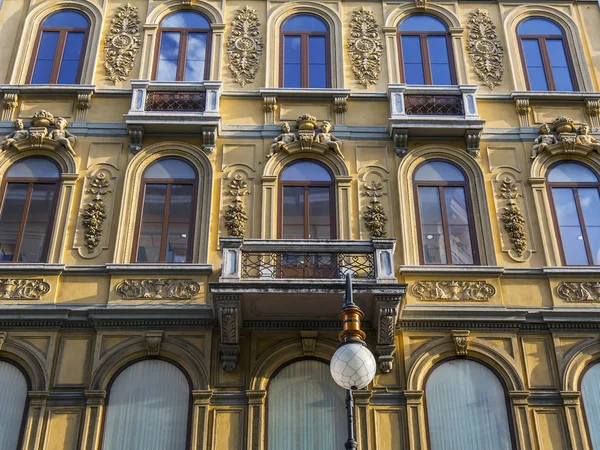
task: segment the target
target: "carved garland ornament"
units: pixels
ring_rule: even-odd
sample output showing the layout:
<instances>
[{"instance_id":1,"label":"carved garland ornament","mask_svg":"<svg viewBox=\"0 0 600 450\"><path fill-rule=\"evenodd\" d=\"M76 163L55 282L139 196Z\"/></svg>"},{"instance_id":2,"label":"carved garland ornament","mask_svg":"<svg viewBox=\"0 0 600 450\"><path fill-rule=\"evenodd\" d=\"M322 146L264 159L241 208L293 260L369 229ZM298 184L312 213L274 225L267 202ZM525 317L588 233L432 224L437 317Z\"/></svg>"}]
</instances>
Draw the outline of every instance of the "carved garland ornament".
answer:
<instances>
[{"instance_id":1,"label":"carved garland ornament","mask_svg":"<svg viewBox=\"0 0 600 450\"><path fill-rule=\"evenodd\" d=\"M586 281L584 282L561 282L556 289L557 295L562 299L568 302L600 302L600 282L590 281Z\"/></svg>"},{"instance_id":2,"label":"carved garland ornament","mask_svg":"<svg viewBox=\"0 0 600 450\"><path fill-rule=\"evenodd\" d=\"M99 172L92 180L90 186L86 191L94 196L92 200L87 205L82 213L83 219L85 245L89 253L93 253L95 249L99 244L103 225L106 218L105 203L104 205L103 196L110 192L109 187L110 183L105 172Z\"/></svg>"},{"instance_id":3,"label":"carved garland ornament","mask_svg":"<svg viewBox=\"0 0 600 450\"><path fill-rule=\"evenodd\" d=\"M225 214L225 224L231 237L244 237L245 225L248 219L247 213L246 213L242 197L251 194L247 189L247 182L243 180L241 175L237 174L229 184L230 189L226 193L229 195L234 197Z\"/></svg>"},{"instance_id":4,"label":"carved garland ornament","mask_svg":"<svg viewBox=\"0 0 600 450\"><path fill-rule=\"evenodd\" d=\"M491 89L501 84L503 73L502 61L503 55L503 47L495 31L496 27L490 17L488 12L479 9L469 15L467 47L477 75L482 82Z\"/></svg>"},{"instance_id":5,"label":"carved garland ornament","mask_svg":"<svg viewBox=\"0 0 600 450\"><path fill-rule=\"evenodd\" d=\"M437 300L454 301L489 301L496 293L495 287L483 281L420 281L412 286L412 290L413 294L423 301L433 301Z\"/></svg>"},{"instance_id":6,"label":"carved garland ornament","mask_svg":"<svg viewBox=\"0 0 600 450\"><path fill-rule=\"evenodd\" d=\"M517 192L517 186L511 178L506 177L502 182L499 188L500 192L499 196L507 200L507 206L502 207L504 211L500 217L503 224L504 228L508 235L512 248L518 256L522 258L525 254L527 250L527 239L525 231L525 220L521 211L516 201L517 198L523 196Z\"/></svg>"},{"instance_id":7,"label":"carved garland ornament","mask_svg":"<svg viewBox=\"0 0 600 450\"><path fill-rule=\"evenodd\" d=\"M43 294L47 294L50 290L50 285L42 279L0 279L0 299L34 300L39 300Z\"/></svg>"},{"instance_id":8,"label":"carved garland ornament","mask_svg":"<svg viewBox=\"0 0 600 450\"><path fill-rule=\"evenodd\" d=\"M105 46L105 61L104 65L107 78L115 83L118 81L125 81L135 64L135 58L141 46L140 34L138 8L129 4L118 7L111 22L111 26L104 40Z\"/></svg>"},{"instance_id":9,"label":"carved garland ornament","mask_svg":"<svg viewBox=\"0 0 600 450\"><path fill-rule=\"evenodd\" d=\"M358 82L366 87L373 84L378 80L381 68L381 58L383 50L383 45L379 33L377 23L372 12L363 8L353 11L350 24L351 30L348 42L348 49L352 62L352 69L355 77Z\"/></svg>"},{"instance_id":10,"label":"carved garland ornament","mask_svg":"<svg viewBox=\"0 0 600 450\"><path fill-rule=\"evenodd\" d=\"M246 6L237 11L235 18L232 22L232 28L228 40L229 67L234 80L243 87L247 84L253 82L259 67L259 60L262 53L263 45L263 41L260 33L258 17L255 10Z\"/></svg>"},{"instance_id":11,"label":"carved garland ornament","mask_svg":"<svg viewBox=\"0 0 600 450\"><path fill-rule=\"evenodd\" d=\"M116 293L124 299L165 299L186 300L190 299L200 291L200 286L198 283L188 279L129 279L121 282L115 287Z\"/></svg>"},{"instance_id":12,"label":"carved garland ornament","mask_svg":"<svg viewBox=\"0 0 600 450\"><path fill-rule=\"evenodd\" d=\"M361 194L371 198L370 203L367 207L363 214L363 218L365 221L365 225L372 238L381 238L386 236L385 225L388 219L378 198L387 194L382 192L383 186L380 182L371 181L370 183L364 183L365 192Z\"/></svg>"}]
</instances>

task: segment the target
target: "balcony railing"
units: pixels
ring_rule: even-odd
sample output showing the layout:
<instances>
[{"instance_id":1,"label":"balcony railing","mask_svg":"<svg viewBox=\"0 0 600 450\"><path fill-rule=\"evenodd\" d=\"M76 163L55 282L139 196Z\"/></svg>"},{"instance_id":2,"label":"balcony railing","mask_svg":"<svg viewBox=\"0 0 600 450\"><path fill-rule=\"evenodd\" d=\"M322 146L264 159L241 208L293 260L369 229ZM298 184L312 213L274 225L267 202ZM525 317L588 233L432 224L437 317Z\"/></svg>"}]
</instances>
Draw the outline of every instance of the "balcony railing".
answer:
<instances>
[{"instance_id":1,"label":"balcony railing","mask_svg":"<svg viewBox=\"0 0 600 450\"><path fill-rule=\"evenodd\" d=\"M475 99L476 86L469 85L449 86L413 86L402 84L388 85L388 96L390 100L390 109L391 119L400 119L409 116L450 116L467 120L471 119L480 120Z\"/></svg>"},{"instance_id":2,"label":"balcony railing","mask_svg":"<svg viewBox=\"0 0 600 450\"><path fill-rule=\"evenodd\" d=\"M464 111L462 97L453 95L422 95L408 94L404 96L407 115L433 115L456 116L460 116L464 115Z\"/></svg>"},{"instance_id":3,"label":"balcony railing","mask_svg":"<svg viewBox=\"0 0 600 450\"><path fill-rule=\"evenodd\" d=\"M145 111L160 111L162 112L177 111L205 112L206 95L204 92L198 93L188 93L165 91L167 92L147 92L145 103Z\"/></svg>"}]
</instances>

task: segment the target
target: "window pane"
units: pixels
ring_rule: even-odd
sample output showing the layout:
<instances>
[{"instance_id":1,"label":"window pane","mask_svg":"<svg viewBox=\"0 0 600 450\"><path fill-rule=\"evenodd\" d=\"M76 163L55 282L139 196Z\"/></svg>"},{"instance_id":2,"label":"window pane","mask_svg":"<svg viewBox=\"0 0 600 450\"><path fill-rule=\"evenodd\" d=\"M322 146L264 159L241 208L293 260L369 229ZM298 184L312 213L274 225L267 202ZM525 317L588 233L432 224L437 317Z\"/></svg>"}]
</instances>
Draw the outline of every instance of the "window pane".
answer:
<instances>
[{"instance_id":1,"label":"window pane","mask_svg":"<svg viewBox=\"0 0 600 450\"><path fill-rule=\"evenodd\" d=\"M73 84L78 81L77 74L79 66L79 62L82 50L84 35L84 33L75 33L71 32L68 33L61 63L58 81L58 84Z\"/></svg>"},{"instance_id":2,"label":"window pane","mask_svg":"<svg viewBox=\"0 0 600 450\"><path fill-rule=\"evenodd\" d=\"M582 164L570 163L562 163L552 168L548 177L548 182L598 182L598 179L593 172Z\"/></svg>"},{"instance_id":3,"label":"window pane","mask_svg":"<svg viewBox=\"0 0 600 450\"><path fill-rule=\"evenodd\" d=\"M432 83L435 85L450 85L452 84L446 36L428 36L428 46L432 79Z\"/></svg>"},{"instance_id":4,"label":"window pane","mask_svg":"<svg viewBox=\"0 0 600 450\"><path fill-rule=\"evenodd\" d=\"M184 77L185 81L200 81L204 79L206 52L207 34L205 33L190 33L188 36L187 50L185 75Z\"/></svg>"},{"instance_id":5,"label":"window pane","mask_svg":"<svg viewBox=\"0 0 600 450\"><path fill-rule=\"evenodd\" d=\"M600 264L600 197L597 188L578 188L578 193L588 237L590 248L593 260L593 264Z\"/></svg>"},{"instance_id":6,"label":"window pane","mask_svg":"<svg viewBox=\"0 0 600 450\"><path fill-rule=\"evenodd\" d=\"M66 11L61 11L53 14L46 19L43 23L44 28L45 27L78 28L83 28L87 29L89 25L87 20L85 16L80 13L75 11L68 10Z\"/></svg>"},{"instance_id":7,"label":"window pane","mask_svg":"<svg viewBox=\"0 0 600 450\"><path fill-rule=\"evenodd\" d=\"M585 265L589 264L585 248L583 235L581 230L579 217L577 211L573 191L571 188L552 188L553 198L564 252L567 265Z\"/></svg>"},{"instance_id":8,"label":"window pane","mask_svg":"<svg viewBox=\"0 0 600 450\"><path fill-rule=\"evenodd\" d=\"M583 403L585 411L585 416L587 420L587 427L593 449L600 449L600 364L595 364L585 372L581 385L581 392L583 399Z\"/></svg>"},{"instance_id":9,"label":"window pane","mask_svg":"<svg viewBox=\"0 0 600 450\"><path fill-rule=\"evenodd\" d=\"M45 84L49 83L54 59L59 35L59 32L44 31L41 36L38 53L32 78L32 84Z\"/></svg>"},{"instance_id":10,"label":"window pane","mask_svg":"<svg viewBox=\"0 0 600 450\"><path fill-rule=\"evenodd\" d=\"M454 264L473 264L474 262L467 210L464 189L463 187L446 187L444 190L448 228L448 232L451 251L451 262Z\"/></svg>"},{"instance_id":11,"label":"window pane","mask_svg":"<svg viewBox=\"0 0 600 450\"><path fill-rule=\"evenodd\" d=\"M531 90L539 90L548 91L548 86L543 65L540 47L537 39L523 39L522 42L529 80Z\"/></svg>"},{"instance_id":12,"label":"window pane","mask_svg":"<svg viewBox=\"0 0 600 450\"><path fill-rule=\"evenodd\" d=\"M49 229L49 224L51 220L51 214L55 196L56 188L55 184L39 184L35 183L33 189L21 246L18 258L18 262L41 262L48 238Z\"/></svg>"},{"instance_id":13,"label":"window pane","mask_svg":"<svg viewBox=\"0 0 600 450\"><path fill-rule=\"evenodd\" d=\"M285 186L283 189L283 216L282 237L289 239L304 239L305 237L304 225L305 221L304 200L304 187L295 187Z\"/></svg>"},{"instance_id":14,"label":"window pane","mask_svg":"<svg viewBox=\"0 0 600 450\"><path fill-rule=\"evenodd\" d=\"M15 248L17 241L29 185L28 183L9 183L6 190L3 201L2 209L0 213L0 261L13 261Z\"/></svg>"},{"instance_id":15,"label":"window pane","mask_svg":"<svg viewBox=\"0 0 600 450\"><path fill-rule=\"evenodd\" d=\"M465 181L465 178L462 172L452 164L441 161L432 161L434 162L429 162L420 167L415 175L415 181Z\"/></svg>"},{"instance_id":16,"label":"window pane","mask_svg":"<svg viewBox=\"0 0 600 450\"><path fill-rule=\"evenodd\" d=\"M281 181L321 181L330 182L332 179L328 170L318 163L310 161L302 160L288 165L281 176Z\"/></svg>"},{"instance_id":17,"label":"window pane","mask_svg":"<svg viewBox=\"0 0 600 450\"><path fill-rule=\"evenodd\" d=\"M171 193L167 239L165 262L186 262L187 258L187 249L189 240L190 224L192 208L193 194L193 185L171 185Z\"/></svg>"},{"instance_id":18,"label":"window pane","mask_svg":"<svg viewBox=\"0 0 600 450\"><path fill-rule=\"evenodd\" d=\"M170 15L162 22L161 27L178 28L196 28L207 29L211 27L207 19L201 14L191 11L179 11Z\"/></svg>"},{"instance_id":19,"label":"window pane","mask_svg":"<svg viewBox=\"0 0 600 450\"><path fill-rule=\"evenodd\" d=\"M562 40L558 39L547 39L546 43L548 50L553 76L557 91L573 91L573 85L572 83L570 69L567 61L565 49Z\"/></svg>"},{"instance_id":20,"label":"window pane","mask_svg":"<svg viewBox=\"0 0 600 450\"><path fill-rule=\"evenodd\" d=\"M326 51L326 38L323 36L309 36L309 87L312 88L327 88L327 83Z\"/></svg>"},{"instance_id":21,"label":"window pane","mask_svg":"<svg viewBox=\"0 0 600 450\"><path fill-rule=\"evenodd\" d=\"M329 239L332 237L331 222L330 188L326 187L309 187L309 234L308 238L313 239Z\"/></svg>"},{"instance_id":22,"label":"window pane","mask_svg":"<svg viewBox=\"0 0 600 450\"><path fill-rule=\"evenodd\" d=\"M5 449L15 449L19 448L18 443L28 391L27 382L21 371L13 365L4 361L0 361L0 389L0 417L0 448Z\"/></svg>"},{"instance_id":23,"label":"window pane","mask_svg":"<svg viewBox=\"0 0 600 450\"><path fill-rule=\"evenodd\" d=\"M549 35L554 34L561 35L563 34L562 30L558 25L551 21L546 19L540 18L532 18L523 22L518 28L518 34L523 35Z\"/></svg>"},{"instance_id":24,"label":"window pane","mask_svg":"<svg viewBox=\"0 0 600 450\"><path fill-rule=\"evenodd\" d=\"M180 38L180 33L176 32L162 32L161 37L160 51L157 74L157 80L166 81L176 81Z\"/></svg>"},{"instance_id":25,"label":"window pane","mask_svg":"<svg viewBox=\"0 0 600 450\"><path fill-rule=\"evenodd\" d=\"M21 160L10 167L7 173L7 177L14 178L59 178L60 173L56 165L46 158L33 157Z\"/></svg>"},{"instance_id":26,"label":"window pane","mask_svg":"<svg viewBox=\"0 0 600 450\"><path fill-rule=\"evenodd\" d=\"M421 32L432 31L443 32L447 31L447 29L443 22L436 18L430 15L422 14L413 14L407 18L400 24L399 29L400 31Z\"/></svg>"},{"instance_id":27,"label":"window pane","mask_svg":"<svg viewBox=\"0 0 600 450\"><path fill-rule=\"evenodd\" d=\"M419 36L402 36L402 55L404 67L405 83L410 84L423 84L425 83L420 40Z\"/></svg>"},{"instance_id":28,"label":"window pane","mask_svg":"<svg viewBox=\"0 0 600 450\"><path fill-rule=\"evenodd\" d=\"M196 179L196 173L192 167L186 162L182 160L174 158L165 158L158 161L150 166L144 173L144 178L149 179Z\"/></svg>"},{"instance_id":29,"label":"window pane","mask_svg":"<svg viewBox=\"0 0 600 450\"><path fill-rule=\"evenodd\" d=\"M284 36L284 87L293 88L298 88L302 87L301 60L301 40L300 36Z\"/></svg>"},{"instance_id":30,"label":"window pane","mask_svg":"<svg viewBox=\"0 0 600 450\"><path fill-rule=\"evenodd\" d=\"M422 240L424 259L424 264L448 264L445 246L441 207L438 187L419 187L418 192L419 208L421 224Z\"/></svg>"},{"instance_id":31,"label":"window pane","mask_svg":"<svg viewBox=\"0 0 600 450\"><path fill-rule=\"evenodd\" d=\"M166 199L167 185L163 184L147 184L145 194L139 240L137 259L138 262L160 262L160 250L163 227L164 214L164 210Z\"/></svg>"},{"instance_id":32,"label":"window pane","mask_svg":"<svg viewBox=\"0 0 600 450\"><path fill-rule=\"evenodd\" d=\"M286 21L283 27L283 31L313 32L327 32L327 26L325 22L321 19L313 15L303 14L301 15L296 15Z\"/></svg>"}]
</instances>

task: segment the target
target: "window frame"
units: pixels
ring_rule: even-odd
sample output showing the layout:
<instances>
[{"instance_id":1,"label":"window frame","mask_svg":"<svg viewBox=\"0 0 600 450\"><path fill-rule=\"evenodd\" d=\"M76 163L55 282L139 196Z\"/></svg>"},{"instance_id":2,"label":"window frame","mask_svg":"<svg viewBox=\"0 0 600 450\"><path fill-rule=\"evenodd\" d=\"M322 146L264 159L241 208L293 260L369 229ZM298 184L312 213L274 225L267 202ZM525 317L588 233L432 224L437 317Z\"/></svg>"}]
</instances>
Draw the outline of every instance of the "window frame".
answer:
<instances>
[{"instance_id":1,"label":"window frame","mask_svg":"<svg viewBox=\"0 0 600 450\"><path fill-rule=\"evenodd\" d=\"M331 32L329 24L325 18L313 13L301 12L287 17L282 23L280 27L280 41L279 45L280 51L279 78L279 86L285 89L284 80L285 52L284 53L285 36L299 36L301 41L300 50L301 87L292 89L304 89L311 88L309 85L309 36L325 36L326 86L324 89L328 89L332 87L331 58ZM295 17L304 15L311 16L318 18L324 23L327 31L323 32L318 32L284 31L283 29L286 23Z\"/></svg>"},{"instance_id":2,"label":"window frame","mask_svg":"<svg viewBox=\"0 0 600 450\"><path fill-rule=\"evenodd\" d=\"M40 261L34 263L34 264L47 262L48 254L51 244L52 236L56 219L58 203L62 181L62 170L58 164L50 158L39 156L31 156L34 158L42 158L54 164L59 172L59 178L17 177L10 177L5 175L0 186L0 215L6 199L6 193L9 183L22 184L28 183L28 189L16 243L12 261L0 261L0 264L20 263L18 259L23 241L23 235L27 221L33 188L36 183L41 184L54 184L54 199L52 207L49 214L50 218L47 227L48 238L41 253ZM30 158L26 157L13 162L9 167L7 173L14 165L23 162ZM31 264L31 262L24 262L21 264Z\"/></svg>"},{"instance_id":3,"label":"window frame","mask_svg":"<svg viewBox=\"0 0 600 450\"><path fill-rule=\"evenodd\" d=\"M584 242L588 262L587 266L600 266L600 264L595 264L589 243L587 229L581 207L581 202L579 197L578 188L596 188L600 192L600 177L596 171L590 166L574 160L561 160L550 165L546 173L546 181L547 191L551 206L550 208L556 236L559 246L561 261L564 266L580 266L573 264L568 264L560 231L560 227L556 210L555 201L552 189L553 187L562 188L571 188L574 196L576 208ZM598 179L597 183L589 182L549 182L548 177L553 169L558 166L565 163L570 164L577 164L591 171Z\"/></svg>"},{"instance_id":4,"label":"window frame","mask_svg":"<svg viewBox=\"0 0 600 450\"><path fill-rule=\"evenodd\" d=\"M463 187L465 194L465 198L470 238L472 249L473 263L468 265L476 266L481 264L481 260L477 238L477 230L475 224L472 198L470 190L470 182L468 177L464 170L459 166L448 160L441 158L426 159L418 165L413 172L412 179L412 183L414 191L414 195L416 222L418 230L419 257L421 265L429 266L438 264L429 264L425 263L422 227L421 220L421 207L419 199L419 187L437 187L439 193L445 249L448 262L440 265L448 266L457 265L452 262L452 256L449 237L447 212L444 197L444 187ZM443 162L451 165L461 172L466 181L417 181L415 178L420 168L427 164L433 162Z\"/></svg>"},{"instance_id":5,"label":"window frame","mask_svg":"<svg viewBox=\"0 0 600 450\"><path fill-rule=\"evenodd\" d=\"M532 91L530 80L523 44L523 39L537 39L540 51L546 82L548 87L548 91L535 91L538 92L557 92L554 77L547 47L546 40L556 40L561 39L565 54L569 70L570 79L573 86L573 92L580 92L577 78L575 72L575 67L564 28L559 24L553 20L542 16L537 16L533 15L525 18L518 23L516 27L516 32L521 63L524 72L527 91ZM553 23L562 30L562 35L540 34L523 35L518 32L520 27L524 22L534 18L539 18Z\"/></svg>"},{"instance_id":6,"label":"window frame","mask_svg":"<svg viewBox=\"0 0 600 450\"><path fill-rule=\"evenodd\" d=\"M165 262L164 260L166 249L166 235L168 232L169 216L172 185L177 184L192 185L192 193L191 210L188 237L188 245L186 251L186 259L185 264L193 263L193 252L196 227L196 219L198 196L199 175L197 169L190 161L179 157L165 156L154 161L145 168L141 178L139 198L137 207L135 231L133 238L133 246L131 256L131 263L152 264L172 264L172 262ZM163 214L163 218L159 262L138 262L139 243L141 231L145 197L147 184L162 184L167 185L167 191L165 199L165 208ZM163 160L169 159L176 159L182 161L188 165L193 169L196 176L190 184L190 178L145 178L144 175L149 168Z\"/></svg>"},{"instance_id":7,"label":"window frame","mask_svg":"<svg viewBox=\"0 0 600 450\"><path fill-rule=\"evenodd\" d=\"M31 380L29 374L26 369L12 359L0 356L0 362L4 362L10 364L18 369L22 374L26 382L27 388L27 394L24 405L23 414L21 420L21 424L19 432L18 444L18 448L21 448L25 437L27 421L30 403L30 399L29 394L33 389Z\"/></svg>"},{"instance_id":8,"label":"window frame","mask_svg":"<svg viewBox=\"0 0 600 450\"><path fill-rule=\"evenodd\" d=\"M305 221L304 226L304 240L312 239L309 237L309 210L308 193L310 187L329 187L331 231L330 239L337 239L336 204L335 191L336 183L334 175L328 167L319 161L311 159L298 159L285 165L281 171L278 178L278 210L277 214L278 230L278 239L283 239L283 221L284 217L283 210L283 203L284 197L283 195L284 187L304 187L304 217ZM303 161L307 161L321 165L329 174L331 178L331 182L319 181L284 181L280 178L288 168L295 164Z\"/></svg>"},{"instance_id":9,"label":"window frame","mask_svg":"<svg viewBox=\"0 0 600 450\"><path fill-rule=\"evenodd\" d=\"M68 9L62 9L51 13L42 20L42 24L38 30L34 45L34 49L26 78L26 83L31 84L40 49L41 41L44 31L53 32L59 32L55 55L48 84L58 84L58 80L62 63L67 37L70 32L83 32L84 34L76 77L75 83L80 85L84 62L86 56L88 43L90 35L91 22L88 16L80 10ZM56 13L70 11L78 13L87 20L88 26L86 29L68 27L44 27L43 23Z\"/></svg>"},{"instance_id":10,"label":"window frame","mask_svg":"<svg viewBox=\"0 0 600 450\"><path fill-rule=\"evenodd\" d=\"M411 14L399 21L396 27L396 37L398 46L399 58L400 79L404 83L406 83L403 55L402 40L403 36L420 36L421 56L423 63L424 84L430 86L442 86L433 84L433 80L431 68L431 61L429 53L428 36L445 36L446 40L448 59L450 68L451 86L457 85L457 77L451 36L447 25L442 19L430 14L423 14L433 17L441 22L446 28L446 32L438 31L400 31L400 27L403 21L415 14Z\"/></svg>"},{"instance_id":11,"label":"window frame","mask_svg":"<svg viewBox=\"0 0 600 450\"><path fill-rule=\"evenodd\" d=\"M157 32L156 43L154 53L154 62L152 70L152 81L166 81L157 79L161 45L163 32L178 32L180 35L177 64L176 80L170 82L181 82L185 81L185 73L188 44L188 37L190 33L202 33L206 32L207 36L206 42L205 61L203 80L192 82L198 82L210 80L210 76L212 41L212 27L206 28L188 28L162 27L163 22L169 18L170 16L179 12L191 12L203 16L210 25L212 24L208 17L204 14L198 11L190 9L183 9L174 11L164 17L160 22Z\"/></svg>"},{"instance_id":12,"label":"window frame","mask_svg":"<svg viewBox=\"0 0 600 450\"><path fill-rule=\"evenodd\" d=\"M584 421L584 432L589 448L592 449L592 437L590 431L588 417L586 410L586 407L582 389L583 385L583 381L587 372L600 363L600 359L596 355L595 358L586 365L583 369L580 376L577 389L580 394L581 403L581 409Z\"/></svg>"}]
</instances>

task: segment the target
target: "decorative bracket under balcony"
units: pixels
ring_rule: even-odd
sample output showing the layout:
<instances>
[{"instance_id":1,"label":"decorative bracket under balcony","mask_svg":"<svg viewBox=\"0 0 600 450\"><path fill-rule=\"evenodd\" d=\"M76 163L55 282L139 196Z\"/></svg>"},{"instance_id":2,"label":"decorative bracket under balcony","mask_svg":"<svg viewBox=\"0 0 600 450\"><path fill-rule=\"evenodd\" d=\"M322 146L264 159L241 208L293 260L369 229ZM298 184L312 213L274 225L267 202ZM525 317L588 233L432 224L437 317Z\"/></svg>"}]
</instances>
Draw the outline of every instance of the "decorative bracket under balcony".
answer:
<instances>
[{"instance_id":1,"label":"decorative bracket under balcony","mask_svg":"<svg viewBox=\"0 0 600 450\"><path fill-rule=\"evenodd\" d=\"M240 351L239 338L242 321L241 318L241 304L242 296L234 294L216 294L214 297L217 319L221 330L220 337L220 357L223 370L230 372L234 370L237 364Z\"/></svg>"},{"instance_id":2,"label":"decorative bracket under balcony","mask_svg":"<svg viewBox=\"0 0 600 450\"><path fill-rule=\"evenodd\" d=\"M396 326L402 305L402 300L404 297L396 295L376 295L375 298L374 324L377 328L377 340L376 353L378 365L383 374L392 371L393 365L394 355L396 351L395 340L395 332Z\"/></svg>"},{"instance_id":3,"label":"decorative bracket under balcony","mask_svg":"<svg viewBox=\"0 0 600 450\"><path fill-rule=\"evenodd\" d=\"M395 151L398 157L403 158L408 151L408 137L459 138L464 138L467 152L474 157L479 156L480 146L480 135L485 123L480 117L477 109L476 94L477 86L473 85L445 86L414 86L403 84L389 84L388 89L388 96L390 104L389 132L394 141Z\"/></svg>"}]
</instances>

